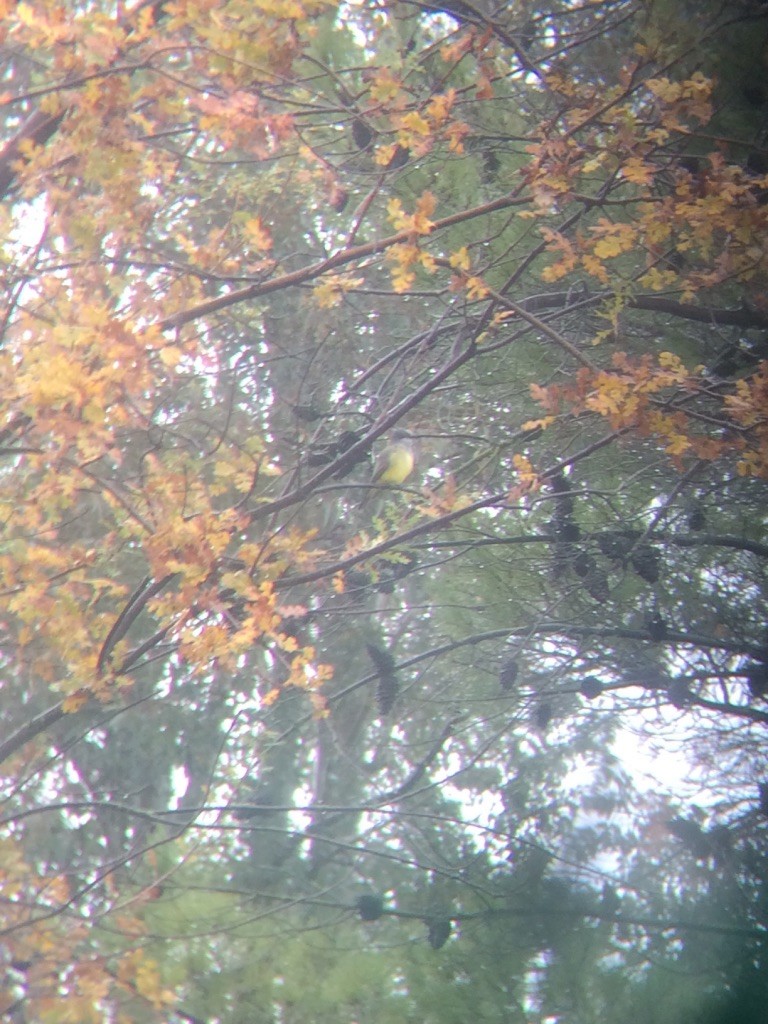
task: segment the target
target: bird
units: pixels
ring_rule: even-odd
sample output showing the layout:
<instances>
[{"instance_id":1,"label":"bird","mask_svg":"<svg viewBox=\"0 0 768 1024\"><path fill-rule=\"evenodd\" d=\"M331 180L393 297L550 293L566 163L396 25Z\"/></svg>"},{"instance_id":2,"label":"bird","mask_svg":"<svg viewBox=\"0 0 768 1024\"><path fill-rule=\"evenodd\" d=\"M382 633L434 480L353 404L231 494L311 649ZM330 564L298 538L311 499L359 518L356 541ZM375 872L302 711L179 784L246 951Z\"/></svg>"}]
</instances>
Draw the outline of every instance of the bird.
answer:
<instances>
[{"instance_id":1,"label":"bird","mask_svg":"<svg viewBox=\"0 0 768 1024\"><path fill-rule=\"evenodd\" d=\"M407 430L398 429L393 432L389 443L377 457L374 464L371 482L396 486L402 484L412 474L416 460L416 453L412 435Z\"/></svg>"}]
</instances>

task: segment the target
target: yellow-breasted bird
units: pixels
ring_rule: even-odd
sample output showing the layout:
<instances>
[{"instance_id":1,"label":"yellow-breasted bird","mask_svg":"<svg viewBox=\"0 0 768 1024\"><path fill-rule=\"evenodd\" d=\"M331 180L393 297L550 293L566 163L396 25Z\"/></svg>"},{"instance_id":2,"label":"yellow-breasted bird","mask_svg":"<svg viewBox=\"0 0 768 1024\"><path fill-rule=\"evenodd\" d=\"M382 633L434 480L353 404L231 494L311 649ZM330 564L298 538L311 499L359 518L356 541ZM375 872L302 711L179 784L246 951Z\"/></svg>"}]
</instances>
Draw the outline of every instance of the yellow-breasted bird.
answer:
<instances>
[{"instance_id":1,"label":"yellow-breasted bird","mask_svg":"<svg viewBox=\"0 0 768 1024\"><path fill-rule=\"evenodd\" d=\"M397 429L392 432L390 441L375 460L371 482L396 486L402 484L412 474L416 460L416 451L412 436L407 430Z\"/></svg>"}]
</instances>

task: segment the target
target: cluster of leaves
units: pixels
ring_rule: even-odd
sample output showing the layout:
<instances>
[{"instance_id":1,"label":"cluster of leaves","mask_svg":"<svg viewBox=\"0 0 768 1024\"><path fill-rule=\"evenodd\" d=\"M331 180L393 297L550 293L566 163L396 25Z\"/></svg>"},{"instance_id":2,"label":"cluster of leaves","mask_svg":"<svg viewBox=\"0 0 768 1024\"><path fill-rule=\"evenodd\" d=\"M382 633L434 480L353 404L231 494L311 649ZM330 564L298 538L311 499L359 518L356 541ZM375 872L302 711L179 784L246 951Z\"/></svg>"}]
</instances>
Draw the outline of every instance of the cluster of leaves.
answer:
<instances>
[{"instance_id":1,"label":"cluster of leaves","mask_svg":"<svg viewBox=\"0 0 768 1024\"><path fill-rule=\"evenodd\" d=\"M670 1021L702 1018L702 986L669 981L705 974L711 1002L740 987L760 1005L765 958L766 800L765 482L768 478L767 101L759 82L768 27L763 5L642 3L638 0L333 4L323 0L197 0L84 7L40 1L3 10L0 399L2 801L3 1012L18 1020L350 1020L494 1020L654 1019L662 992ZM368 491L369 456L398 422L417 437L417 470L392 497ZM634 734L650 752L685 751L668 787L644 788L619 756Z\"/></svg>"}]
</instances>

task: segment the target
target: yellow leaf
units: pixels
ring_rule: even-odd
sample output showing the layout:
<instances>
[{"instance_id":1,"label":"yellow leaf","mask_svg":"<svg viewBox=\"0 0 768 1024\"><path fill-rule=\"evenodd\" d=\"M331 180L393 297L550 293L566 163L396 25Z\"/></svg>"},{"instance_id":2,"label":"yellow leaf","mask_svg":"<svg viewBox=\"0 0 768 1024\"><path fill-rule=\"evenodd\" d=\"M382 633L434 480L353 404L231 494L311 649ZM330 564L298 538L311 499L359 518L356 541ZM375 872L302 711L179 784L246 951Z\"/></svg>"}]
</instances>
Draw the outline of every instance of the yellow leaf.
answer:
<instances>
[{"instance_id":1,"label":"yellow leaf","mask_svg":"<svg viewBox=\"0 0 768 1024\"><path fill-rule=\"evenodd\" d=\"M645 86L658 98L663 100L668 103L676 101L680 96L682 92L682 88L678 83L674 83L666 78L658 78L654 79L649 79L645 82Z\"/></svg>"},{"instance_id":2,"label":"yellow leaf","mask_svg":"<svg viewBox=\"0 0 768 1024\"><path fill-rule=\"evenodd\" d=\"M426 191L420 197L416 205L416 211L413 217L413 223L414 229L419 233L427 234L433 229L434 225L430 218L437 205L436 197L430 191Z\"/></svg>"},{"instance_id":3,"label":"yellow leaf","mask_svg":"<svg viewBox=\"0 0 768 1024\"><path fill-rule=\"evenodd\" d=\"M445 94L437 95L432 98L427 106L427 113L434 123L440 124L446 119L455 99L455 89L451 88Z\"/></svg>"},{"instance_id":4,"label":"yellow leaf","mask_svg":"<svg viewBox=\"0 0 768 1024\"><path fill-rule=\"evenodd\" d=\"M691 443L689 439L683 435L677 434L671 436L666 446L666 451L671 455L678 455L683 453L691 447Z\"/></svg>"},{"instance_id":5,"label":"yellow leaf","mask_svg":"<svg viewBox=\"0 0 768 1024\"><path fill-rule=\"evenodd\" d=\"M430 135L430 127L426 120L421 115L414 111L404 116L400 121L401 128L399 134L401 137L401 143L407 145L412 135L425 136Z\"/></svg>"},{"instance_id":6,"label":"yellow leaf","mask_svg":"<svg viewBox=\"0 0 768 1024\"><path fill-rule=\"evenodd\" d=\"M660 366L677 374L686 374L685 367L680 358L675 354L668 351L662 351L657 358Z\"/></svg>"},{"instance_id":7,"label":"yellow leaf","mask_svg":"<svg viewBox=\"0 0 768 1024\"><path fill-rule=\"evenodd\" d=\"M674 285L677 281L678 277L677 273L673 270L669 269L660 269L657 267L653 267L640 278L639 283L644 287L654 291L663 291Z\"/></svg>"},{"instance_id":8,"label":"yellow leaf","mask_svg":"<svg viewBox=\"0 0 768 1024\"><path fill-rule=\"evenodd\" d=\"M427 190L417 200L415 212L411 216L405 213L400 202L397 198L390 200L387 206L388 215L397 231L408 231L420 234L428 234L435 225L430 218L437 204L435 196Z\"/></svg>"},{"instance_id":9,"label":"yellow leaf","mask_svg":"<svg viewBox=\"0 0 768 1024\"><path fill-rule=\"evenodd\" d=\"M637 230L633 225L625 223L612 223L604 218L589 230L599 239L594 246L594 254L600 258L612 257L633 249L636 244L637 236Z\"/></svg>"},{"instance_id":10,"label":"yellow leaf","mask_svg":"<svg viewBox=\"0 0 768 1024\"><path fill-rule=\"evenodd\" d=\"M636 184L646 184L652 181L654 176L654 169L637 157L631 157L624 165L621 169L621 174L626 180Z\"/></svg>"},{"instance_id":11,"label":"yellow leaf","mask_svg":"<svg viewBox=\"0 0 768 1024\"><path fill-rule=\"evenodd\" d=\"M470 264L470 259L467 247L463 246L449 257L449 264L453 269L469 270Z\"/></svg>"},{"instance_id":12,"label":"yellow leaf","mask_svg":"<svg viewBox=\"0 0 768 1024\"><path fill-rule=\"evenodd\" d=\"M587 272L598 279L603 283L608 284L609 278L607 271L602 263L592 255L586 254L582 257L582 264Z\"/></svg>"},{"instance_id":13,"label":"yellow leaf","mask_svg":"<svg viewBox=\"0 0 768 1024\"><path fill-rule=\"evenodd\" d=\"M543 268L540 275L542 280L548 283L554 282L563 277L572 269L566 261L562 260L547 267Z\"/></svg>"},{"instance_id":14,"label":"yellow leaf","mask_svg":"<svg viewBox=\"0 0 768 1024\"><path fill-rule=\"evenodd\" d=\"M484 299L489 293L489 289L482 279L476 276L472 276L467 279L467 294L470 299Z\"/></svg>"},{"instance_id":15,"label":"yellow leaf","mask_svg":"<svg viewBox=\"0 0 768 1024\"><path fill-rule=\"evenodd\" d=\"M246 238L255 249L264 252L271 250L273 242L270 232L264 225L260 217L256 216L248 220L244 226L244 234Z\"/></svg>"},{"instance_id":16,"label":"yellow leaf","mask_svg":"<svg viewBox=\"0 0 768 1024\"><path fill-rule=\"evenodd\" d=\"M313 293L320 308L329 309L339 305L345 293L362 285L364 280L362 277L351 277L343 275L329 275L313 288Z\"/></svg>"},{"instance_id":17,"label":"yellow leaf","mask_svg":"<svg viewBox=\"0 0 768 1024\"><path fill-rule=\"evenodd\" d=\"M178 347L169 345L162 348L160 352L160 358L162 363L169 368L173 368L177 366L181 360L183 355L181 351Z\"/></svg>"},{"instance_id":18,"label":"yellow leaf","mask_svg":"<svg viewBox=\"0 0 768 1024\"><path fill-rule=\"evenodd\" d=\"M371 86L371 98L376 102L385 102L394 99L400 90L401 86L400 80L386 67L376 73Z\"/></svg>"},{"instance_id":19,"label":"yellow leaf","mask_svg":"<svg viewBox=\"0 0 768 1024\"><path fill-rule=\"evenodd\" d=\"M401 201L395 197L390 200L387 205L387 214L394 227L399 231L405 223L405 216Z\"/></svg>"},{"instance_id":20,"label":"yellow leaf","mask_svg":"<svg viewBox=\"0 0 768 1024\"><path fill-rule=\"evenodd\" d=\"M522 430L527 431L537 429L545 429L556 421L554 416L548 416L538 419L530 420L523 423L521 427Z\"/></svg>"},{"instance_id":21,"label":"yellow leaf","mask_svg":"<svg viewBox=\"0 0 768 1024\"><path fill-rule=\"evenodd\" d=\"M411 288L415 280L415 274L411 271L405 269L401 266L393 268L392 275L393 290L399 294L406 292Z\"/></svg>"}]
</instances>

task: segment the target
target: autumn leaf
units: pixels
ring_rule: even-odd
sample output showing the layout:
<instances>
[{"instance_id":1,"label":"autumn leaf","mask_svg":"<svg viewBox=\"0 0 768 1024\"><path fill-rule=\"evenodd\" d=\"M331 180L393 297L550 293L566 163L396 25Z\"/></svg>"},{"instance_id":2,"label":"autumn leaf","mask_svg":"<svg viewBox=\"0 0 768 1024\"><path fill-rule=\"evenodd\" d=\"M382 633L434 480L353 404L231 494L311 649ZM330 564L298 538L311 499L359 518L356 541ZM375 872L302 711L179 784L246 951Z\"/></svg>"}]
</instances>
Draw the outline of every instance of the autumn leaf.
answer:
<instances>
[{"instance_id":1,"label":"autumn leaf","mask_svg":"<svg viewBox=\"0 0 768 1024\"><path fill-rule=\"evenodd\" d=\"M243 229L246 240L250 244L257 250L261 252L267 252L271 250L273 246L273 241L270 233L260 217L251 217L245 224Z\"/></svg>"},{"instance_id":2,"label":"autumn leaf","mask_svg":"<svg viewBox=\"0 0 768 1024\"><path fill-rule=\"evenodd\" d=\"M468 270L470 266L470 259L467 247L463 246L449 257L449 264L453 269Z\"/></svg>"},{"instance_id":3,"label":"autumn leaf","mask_svg":"<svg viewBox=\"0 0 768 1024\"><path fill-rule=\"evenodd\" d=\"M600 259L604 259L614 257L631 250L636 242L636 230L631 224L612 223L602 218L599 223L592 227L591 231L598 239L593 246L593 253Z\"/></svg>"},{"instance_id":4,"label":"autumn leaf","mask_svg":"<svg viewBox=\"0 0 768 1024\"><path fill-rule=\"evenodd\" d=\"M318 306L322 309L330 309L336 306L342 301L345 294L361 286L365 282L362 277L354 277L350 275L330 275L315 286L314 293Z\"/></svg>"}]
</instances>

